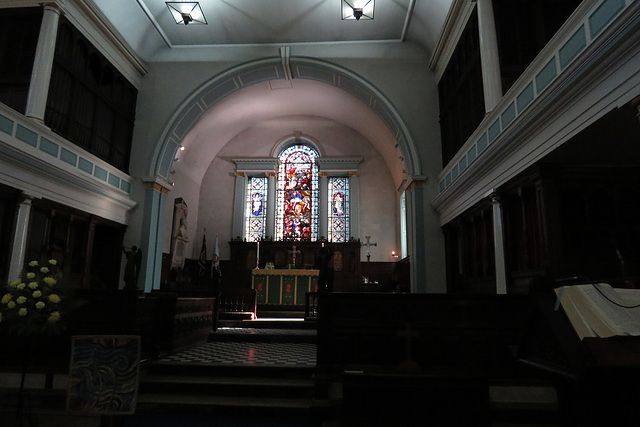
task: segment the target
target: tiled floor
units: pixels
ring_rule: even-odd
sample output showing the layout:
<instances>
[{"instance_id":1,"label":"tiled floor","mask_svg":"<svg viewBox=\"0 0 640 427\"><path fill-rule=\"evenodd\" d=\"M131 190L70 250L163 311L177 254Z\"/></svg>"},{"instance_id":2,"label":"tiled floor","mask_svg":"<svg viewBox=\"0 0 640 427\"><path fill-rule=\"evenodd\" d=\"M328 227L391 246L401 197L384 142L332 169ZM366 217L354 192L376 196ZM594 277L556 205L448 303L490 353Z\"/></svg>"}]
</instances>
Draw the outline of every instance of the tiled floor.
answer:
<instances>
[{"instance_id":1,"label":"tiled floor","mask_svg":"<svg viewBox=\"0 0 640 427\"><path fill-rule=\"evenodd\" d=\"M265 341L244 342L240 340L232 341L211 342L169 356L158 361L161 364L201 364L231 366L289 366L314 367L316 363L316 344L304 342L269 342L269 337L286 334L293 336L315 334L315 331L301 330L261 329L241 328L223 328L216 332L222 335L255 335L265 336Z\"/></svg>"}]
</instances>

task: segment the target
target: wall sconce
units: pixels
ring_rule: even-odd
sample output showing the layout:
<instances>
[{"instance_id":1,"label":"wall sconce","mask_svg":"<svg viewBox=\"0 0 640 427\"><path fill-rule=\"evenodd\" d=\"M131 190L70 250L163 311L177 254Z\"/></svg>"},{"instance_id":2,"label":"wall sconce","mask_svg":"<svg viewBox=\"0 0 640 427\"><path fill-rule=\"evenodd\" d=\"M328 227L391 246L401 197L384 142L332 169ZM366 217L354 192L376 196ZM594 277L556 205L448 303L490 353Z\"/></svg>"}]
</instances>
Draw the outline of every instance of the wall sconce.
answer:
<instances>
[{"instance_id":1,"label":"wall sconce","mask_svg":"<svg viewBox=\"0 0 640 427\"><path fill-rule=\"evenodd\" d=\"M394 251L391 252L391 257L394 258L399 258L399 255Z\"/></svg>"},{"instance_id":2,"label":"wall sconce","mask_svg":"<svg viewBox=\"0 0 640 427\"><path fill-rule=\"evenodd\" d=\"M374 20L374 0L341 0L342 20Z\"/></svg>"},{"instance_id":3,"label":"wall sconce","mask_svg":"<svg viewBox=\"0 0 640 427\"><path fill-rule=\"evenodd\" d=\"M207 22L200 7L199 2L165 2L171 13L177 25L187 25L191 23L198 24L207 24Z\"/></svg>"}]
</instances>

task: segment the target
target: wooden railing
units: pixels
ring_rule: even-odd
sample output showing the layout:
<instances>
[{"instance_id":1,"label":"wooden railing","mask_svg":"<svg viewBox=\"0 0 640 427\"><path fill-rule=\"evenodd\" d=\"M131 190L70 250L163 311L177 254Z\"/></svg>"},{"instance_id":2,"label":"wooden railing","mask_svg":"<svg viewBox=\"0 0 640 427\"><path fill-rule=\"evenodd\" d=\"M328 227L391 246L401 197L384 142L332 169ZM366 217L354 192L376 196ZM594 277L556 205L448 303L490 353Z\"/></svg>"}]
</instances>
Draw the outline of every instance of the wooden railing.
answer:
<instances>
[{"instance_id":1,"label":"wooden railing","mask_svg":"<svg viewBox=\"0 0 640 427\"><path fill-rule=\"evenodd\" d=\"M257 292L253 289L235 289L230 288L226 289L222 289L218 295L217 314L219 320L255 320L257 317Z\"/></svg>"}]
</instances>

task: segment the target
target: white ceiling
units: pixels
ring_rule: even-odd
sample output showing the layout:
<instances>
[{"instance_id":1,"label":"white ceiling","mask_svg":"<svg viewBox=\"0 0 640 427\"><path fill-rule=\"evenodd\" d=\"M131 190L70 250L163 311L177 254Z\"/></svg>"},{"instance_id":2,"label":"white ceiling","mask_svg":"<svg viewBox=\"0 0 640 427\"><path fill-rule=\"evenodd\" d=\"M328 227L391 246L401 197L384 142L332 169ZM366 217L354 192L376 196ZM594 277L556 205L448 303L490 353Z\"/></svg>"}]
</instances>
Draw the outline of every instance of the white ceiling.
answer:
<instances>
[{"instance_id":1,"label":"white ceiling","mask_svg":"<svg viewBox=\"0 0 640 427\"><path fill-rule=\"evenodd\" d=\"M176 51L197 47L249 47L279 45L333 45L354 43L415 42L422 46L429 54L433 51L453 0L376 0L374 20L341 20L341 0L199 0L208 25L176 25L164 0L90 0L133 48L140 57L147 61L154 61L158 53L170 49Z\"/></svg>"}]
</instances>

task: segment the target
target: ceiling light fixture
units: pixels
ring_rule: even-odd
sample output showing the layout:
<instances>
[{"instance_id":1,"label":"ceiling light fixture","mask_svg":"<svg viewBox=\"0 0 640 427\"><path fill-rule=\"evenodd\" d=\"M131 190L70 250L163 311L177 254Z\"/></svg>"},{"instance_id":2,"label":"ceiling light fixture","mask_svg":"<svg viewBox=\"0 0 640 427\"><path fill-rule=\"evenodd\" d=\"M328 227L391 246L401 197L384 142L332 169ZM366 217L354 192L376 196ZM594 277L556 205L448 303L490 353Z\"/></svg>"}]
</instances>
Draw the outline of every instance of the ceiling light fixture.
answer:
<instances>
[{"instance_id":1,"label":"ceiling light fixture","mask_svg":"<svg viewBox=\"0 0 640 427\"><path fill-rule=\"evenodd\" d=\"M171 13L177 25L187 25L191 23L196 24L208 24L200 7L199 2L165 2Z\"/></svg>"},{"instance_id":2,"label":"ceiling light fixture","mask_svg":"<svg viewBox=\"0 0 640 427\"><path fill-rule=\"evenodd\" d=\"M342 20L374 20L374 0L341 0Z\"/></svg>"}]
</instances>

